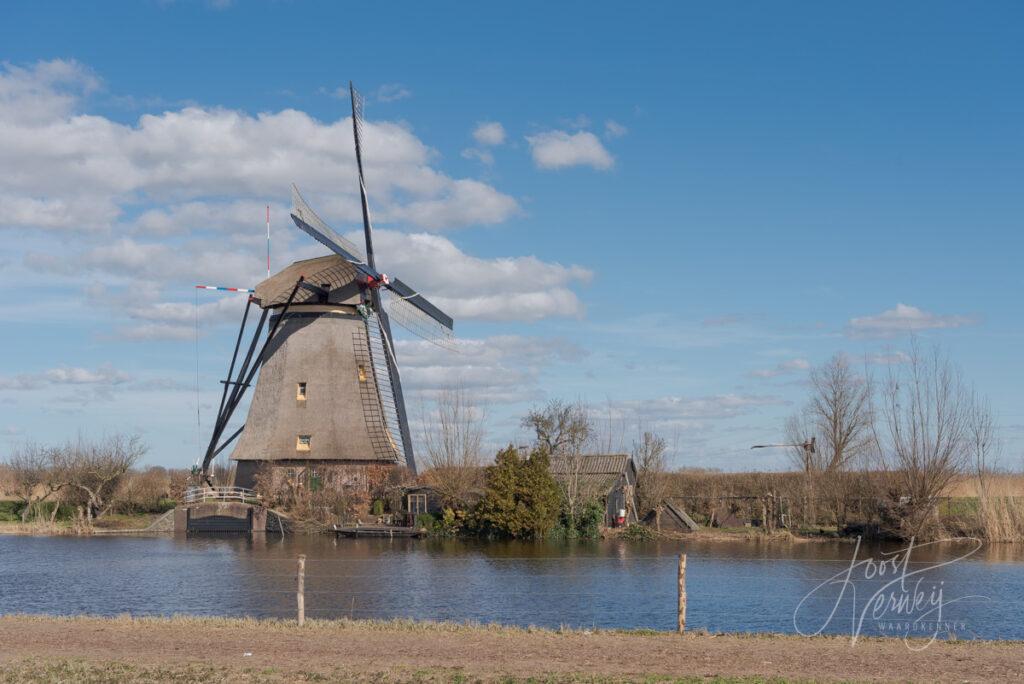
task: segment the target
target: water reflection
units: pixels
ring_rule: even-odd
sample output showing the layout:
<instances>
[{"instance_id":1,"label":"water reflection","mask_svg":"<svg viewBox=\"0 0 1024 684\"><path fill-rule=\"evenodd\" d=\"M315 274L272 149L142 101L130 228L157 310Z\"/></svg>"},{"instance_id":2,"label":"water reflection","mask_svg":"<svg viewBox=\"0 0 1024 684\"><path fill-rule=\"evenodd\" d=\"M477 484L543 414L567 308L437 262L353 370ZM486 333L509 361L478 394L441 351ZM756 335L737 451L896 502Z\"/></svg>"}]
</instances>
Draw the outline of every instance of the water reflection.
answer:
<instances>
[{"instance_id":1,"label":"water reflection","mask_svg":"<svg viewBox=\"0 0 1024 684\"><path fill-rule=\"evenodd\" d=\"M246 537L76 538L0 537L0 612L246 615L265 617L293 617L296 555L307 555L307 613L314 617L406 617L420 619L496 622L526 625L673 629L675 622L677 554L688 553L689 626L717 631L794 631L793 612L803 597L829 577L847 568L855 546L845 542L783 543L747 541L535 543L397 539L387 540L265 536ZM947 596L983 595L991 600L958 602L949 609L965 626L959 637L1024 638L1017 616L1024 593L1024 549L1014 545L987 545L968 560L931 570L931 578L942 583ZM922 547L911 556L915 564L938 563L963 553L962 543ZM836 595L821 590L806 606L812 620L827 615ZM863 545L860 557L899 550L900 544ZM835 620L825 631L847 634L850 621ZM862 597L881 584L861 581L857 586Z\"/></svg>"}]
</instances>

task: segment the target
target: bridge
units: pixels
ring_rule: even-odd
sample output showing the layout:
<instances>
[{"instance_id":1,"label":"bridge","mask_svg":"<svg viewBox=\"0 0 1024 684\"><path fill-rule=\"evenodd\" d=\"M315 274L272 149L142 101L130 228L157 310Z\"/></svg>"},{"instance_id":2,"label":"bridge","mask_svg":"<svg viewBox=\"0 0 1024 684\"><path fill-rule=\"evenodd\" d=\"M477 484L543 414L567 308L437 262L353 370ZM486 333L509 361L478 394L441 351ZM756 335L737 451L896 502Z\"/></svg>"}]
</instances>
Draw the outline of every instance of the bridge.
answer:
<instances>
[{"instance_id":1,"label":"bridge","mask_svg":"<svg viewBox=\"0 0 1024 684\"><path fill-rule=\"evenodd\" d=\"M287 525L286 518L265 506L261 496L253 490L237 487L202 487L191 487L186 491L183 501L174 511L174 531L191 533L216 532L256 533L264 532L284 533Z\"/></svg>"}]
</instances>

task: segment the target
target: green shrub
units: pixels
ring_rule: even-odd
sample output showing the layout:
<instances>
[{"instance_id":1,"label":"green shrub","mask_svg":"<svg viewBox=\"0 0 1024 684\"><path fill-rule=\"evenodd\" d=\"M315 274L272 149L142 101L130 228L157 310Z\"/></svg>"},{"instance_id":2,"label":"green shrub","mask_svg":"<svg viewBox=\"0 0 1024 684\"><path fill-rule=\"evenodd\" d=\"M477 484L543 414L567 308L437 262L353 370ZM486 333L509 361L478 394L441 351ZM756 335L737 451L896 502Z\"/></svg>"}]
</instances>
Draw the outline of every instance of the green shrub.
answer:
<instances>
[{"instance_id":1,"label":"green shrub","mask_svg":"<svg viewBox=\"0 0 1024 684\"><path fill-rule=\"evenodd\" d=\"M375 499L372 504L372 514L376 516L380 516L384 514L384 501L379 499Z\"/></svg>"},{"instance_id":2,"label":"green shrub","mask_svg":"<svg viewBox=\"0 0 1024 684\"><path fill-rule=\"evenodd\" d=\"M59 506L56 519L61 520L73 518L75 514L74 507L69 504L51 501L33 502L29 520L33 520L37 517L42 517L48 520L52 514L55 506ZM20 522L25 503L17 501L0 501L0 521L9 522Z\"/></svg>"},{"instance_id":3,"label":"green shrub","mask_svg":"<svg viewBox=\"0 0 1024 684\"><path fill-rule=\"evenodd\" d=\"M497 454L495 465L487 467L485 473L486 489L483 497L474 511L474 519L478 532L492 536L516 538L542 538L557 526L562 505L560 491L549 470L549 459L545 452L538 450L525 459L521 458L517 449L511 445Z\"/></svg>"},{"instance_id":4,"label":"green shrub","mask_svg":"<svg viewBox=\"0 0 1024 684\"><path fill-rule=\"evenodd\" d=\"M563 539L596 539L600 537L600 530L605 521L605 508L602 501L595 499L584 504L581 510L574 519L571 518L564 504L556 527L549 534L552 538Z\"/></svg>"},{"instance_id":5,"label":"green shrub","mask_svg":"<svg viewBox=\"0 0 1024 684\"><path fill-rule=\"evenodd\" d=\"M20 522L20 514L22 507L22 503L15 501L0 501L0 522Z\"/></svg>"},{"instance_id":6,"label":"green shrub","mask_svg":"<svg viewBox=\"0 0 1024 684\"><path fill-rule=\"evenodd\" d=\"M576 520L576 533L580 538L589 539L597 539L600 535L600 529L605 521L605 508L601 501L597 500L593 500L586 504Z\"/></svg>"},{"instance_id":7,"label":"green shrub","mask_svg":"<svg viewBox=\"0 0 1024 684\"><path fill-rule=\"evenodd\" d=\"M630 541L640 541L649 540L655 538L656 534L651 528L636 523L632 523L625 528L621 534L621 538Z\"/></svg>"},{"instance_id":8,"label":"green shrub","mask_svg":"<svg viewBox=\"0 0 1024 684\"><path fill-rule=\"evenodd\" d=\"M429 513L421 513L416 516L415 527L425 529L431 532L434 528L436 523L435 517Z\"/></svg>"},{"instance_id":9,"label":"green shrub","mask_svg":"<svg viewBox=\"0 0 1024 684\"><path fill-rule=\"evenodd\" d=\"M443 510L441 518L437 523L435 533L444 536L451 537L456 536L461 533L466 523L466 512L461 510L454 510L451 508L447 507Z\"/></svg>"}]
</instances>

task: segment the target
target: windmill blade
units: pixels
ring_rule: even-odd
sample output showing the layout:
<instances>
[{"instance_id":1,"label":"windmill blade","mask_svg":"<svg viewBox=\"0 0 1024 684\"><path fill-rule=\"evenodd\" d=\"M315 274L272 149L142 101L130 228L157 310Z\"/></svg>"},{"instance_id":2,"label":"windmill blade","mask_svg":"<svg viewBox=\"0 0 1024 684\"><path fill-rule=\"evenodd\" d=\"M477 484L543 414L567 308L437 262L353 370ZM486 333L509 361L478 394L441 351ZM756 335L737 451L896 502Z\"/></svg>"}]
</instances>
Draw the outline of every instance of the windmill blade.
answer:
<instances>
[{"instance_id":1,"label":"windmill blade","mask_svg":"<svg viewBox=\"0 0 1024 684\"><path fill-rule=\"evenodd\" d=\"M291 214L293 220L299 228L347 260L357 265L365 264L365 258L359 248L353 243L340 235L327 225L313 210L304 199L296 185L292 184L292 192L293 210Z\"/></svg>"},{"instance_id":2,"label":"windmill blade","mask_svg":"<svg viewBox=\"0 0 1024 684\"><path fill-rule=\"evenodd\" d=\"M392 278L387 286L397 297L409 303L418 309L423 313L432 318L448 330L452 330L454 324L453 319L442 311L423 296L405 283L397 278Z\"/></svg>"},{"instance_id":3,"label":"windmill blade","mask_svg":"<svg viewBox=\"0 0 1024 684\"><path fill-rule=\"evenodd\" d=\"M394 458L399 461L406 454L398 408L398 401L394 380L391 375L391 367L398 369L390 355L391 346L379 317L372 314L365 320L369 346L371 366L380 412L381 430L372 431L371 439L374 443L375 451L394 452Z\"/></svg>"},{"instance_id":4,"label":"windmill blade","mask_svg":"<svg viewBox=\"0 0 1024 684\"><path fill-rule=\"evenodd\" d=\"M452 350L456 350L456 344L452 327L443 323L435 317L427 313L415 303L416 299L420 299L429 304L423 297L418 295L413 299L406 299L399 296L391 289L383 291L381 299L383 306L390 319L415 335L438 346Z\"/></svg>"},{"instance_id":5,"label":"windmill blade","mask_svg":"<svg viewBox=\"0 0 1024 684\"><path fill-rule=\"evenodd\" d=\"M363 119L364 99L361 94L350 81L350 93L351 97L352 113L359 170L360 177L362 178L361 151L360 141L363 137Z\"/></svg>"},{"instance_id":6,"label":"windmill blade","mask_svg":"<svg viewBox=\"0 0 1024 684\"><path fill-rule=\"evenodd\" d=\"M375 261L372 237L372 224L369 211L368 196L365 180L362 157L362 147L361 142L363 134L363 99L350 80L350 92L352 112L353 135L354 147L357 165L363 223L364 227L364 237L366 248L366 262L371 268L375 268Z\"/></svg>"}]
</instances>

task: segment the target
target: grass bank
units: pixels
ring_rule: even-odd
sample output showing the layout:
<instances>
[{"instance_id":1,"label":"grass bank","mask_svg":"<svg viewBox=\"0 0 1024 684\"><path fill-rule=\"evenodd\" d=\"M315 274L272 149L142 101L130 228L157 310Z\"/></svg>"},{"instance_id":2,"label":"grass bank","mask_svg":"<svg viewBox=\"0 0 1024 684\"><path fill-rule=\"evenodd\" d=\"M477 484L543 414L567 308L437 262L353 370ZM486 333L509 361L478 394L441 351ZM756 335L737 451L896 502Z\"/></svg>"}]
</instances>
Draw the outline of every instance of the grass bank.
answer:
<instances>
[{"instance_id":1,"label":"grass bank","mask_svg":"<svg viewBox=\"0 0 1024 684\"><path fill-rule=\"evenodd\" d=\"M847 638L756 635L669 634L650 631L581 631L401 621L310 621L301 628L295 622L208 618L122 618L0 616L0 682L85 681L271 682L314 681L577 681L600 682L659 681L777 682L800 681L1008 681L1020 676L1020 642L938 642L917 653L898 640L862 639L853 647Z\"/></svg>"},{"instance_id":2,"label":"grass bank","mask_svg":"<svg viewBox=\"0 0 1024 684\"><path fill-rule=\"evenodd\" d=\"M84 534L89 534L94 531L100 533L115 531L140 530L147 528L163 514L154 514L147 513L134 515L122 514L109 514L93 522L93 531L81 531L76 528L73 520L65 519L58 519L51 523L47 520L35 519L24 523L10 520L0 521L0 534L16 535L53 536Z\"/></svg>"}]
</instances>

